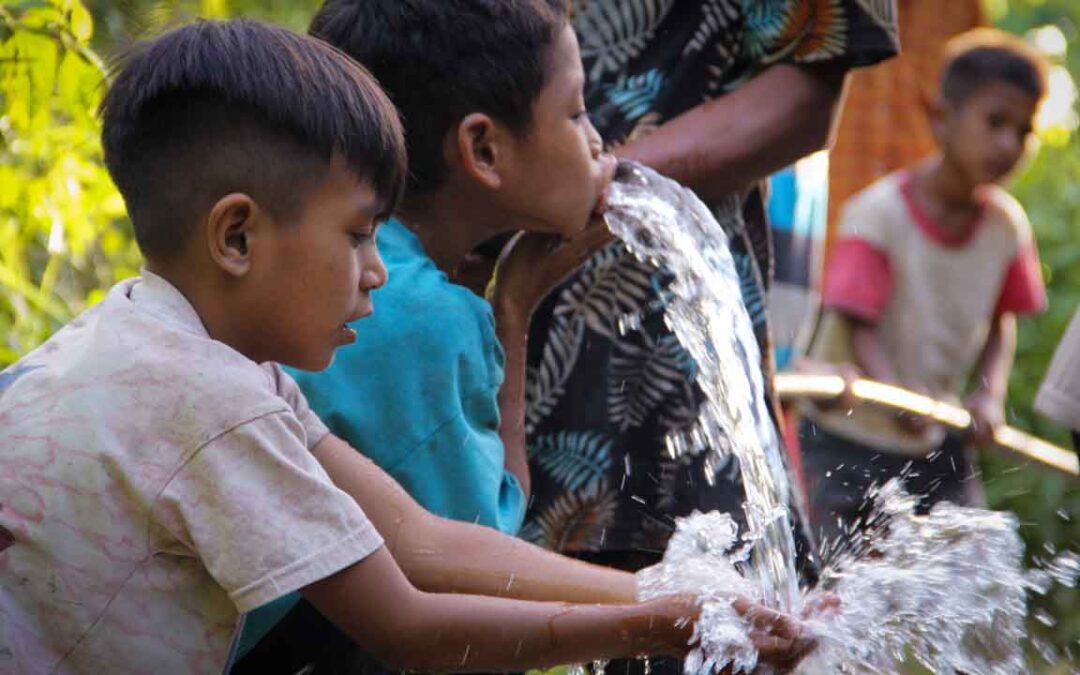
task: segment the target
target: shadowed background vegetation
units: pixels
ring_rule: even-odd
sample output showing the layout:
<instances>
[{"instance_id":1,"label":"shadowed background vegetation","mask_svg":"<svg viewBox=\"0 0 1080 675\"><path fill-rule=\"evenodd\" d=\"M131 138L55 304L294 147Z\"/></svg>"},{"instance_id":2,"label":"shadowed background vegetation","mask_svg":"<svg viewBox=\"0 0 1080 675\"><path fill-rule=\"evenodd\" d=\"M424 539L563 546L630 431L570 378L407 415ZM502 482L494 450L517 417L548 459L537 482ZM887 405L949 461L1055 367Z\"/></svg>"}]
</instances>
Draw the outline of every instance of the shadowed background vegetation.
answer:
<instances>
[{"instance_id":1,"label":"shadowed background vegetation","mask_svg":"<svg viewBox=\"0 0 1080 675\"><path fill-rule=\"evenodd\" d=\"M106 73L105 63L135 40L199 17L248 16L303 30L320 2L311 0L0 0L0 368L25 354L71 318L100 299L114 282L138 273L139 257L121 200L102 165L96 111ZM1009 423L1066 446L1068 432L1033 413L1030 405L1055 347L1080 299L1080 140L1068 118L1041 132L1041 148L1012 188L1034 222L1050 296L1049 312L1021 323L1019 348L1010 388ZM1019 516L1030 557L1049 558L1055 551L1080 546L1080 491L1059 477L1023 468L1010 458L986 456L983 473L992 507L1012 510ZM1067 49L1077 44L1080 4L1074 0L987 0L988 15L999 27L1028 37L1050 52L1065 87L1080 74L1080 48ZM1032 629L1064 655L1076 650L1080 636L1080 594L1074 589L1059 589L1035 601L1037 610L1045 610L1054 621L1032 621ZM1058 664L1057 670L1068 673L1070 665Z\"/></svg>"}]
</instances>

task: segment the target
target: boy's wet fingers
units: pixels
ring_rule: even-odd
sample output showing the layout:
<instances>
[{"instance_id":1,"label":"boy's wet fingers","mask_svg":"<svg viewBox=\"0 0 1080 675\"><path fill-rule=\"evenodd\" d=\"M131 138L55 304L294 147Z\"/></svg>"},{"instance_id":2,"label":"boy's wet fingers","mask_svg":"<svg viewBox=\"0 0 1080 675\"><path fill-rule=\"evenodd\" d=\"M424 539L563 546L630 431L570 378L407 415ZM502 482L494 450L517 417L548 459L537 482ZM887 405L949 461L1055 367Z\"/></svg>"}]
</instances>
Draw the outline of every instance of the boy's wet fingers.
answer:
<instances>
[{"instance_id":1,"label":"boy's wet fingers","mask_svg":"<svg viewBox=\"0 0 1080 675\"><path fill-rule=\"evenodd\" d=\"M828 616L836 613L840 611L842 604L840 596L834 593L826 592L807 601L800 615L803 619L816 616Z\"/></svg>"},{"instance_id":2,"label":"boy's wet fingers","mask_svg":"<svg viewBox=\"0 0 1080 675\"><path fill-rule=\"evenodd\" d=\"M800 638L803 632L802 624L792 616L776 611L760 605L752 605L741 613L750 622L753 631L765 633L788 640Z\"/></svg>"},{"instance_id":3,"label":"boy's wet fingers","mask_svg":"<svg viewBox=\"0 0 1080 675\"><path fill-rule=\"evenodd\" d=\"M779 672L788 672L792 669L817 646L816 640L806 639L788 640L768 635L753 636L754 644L758 651L760 661L772 665Z\"/></svg>"}]
</instances>

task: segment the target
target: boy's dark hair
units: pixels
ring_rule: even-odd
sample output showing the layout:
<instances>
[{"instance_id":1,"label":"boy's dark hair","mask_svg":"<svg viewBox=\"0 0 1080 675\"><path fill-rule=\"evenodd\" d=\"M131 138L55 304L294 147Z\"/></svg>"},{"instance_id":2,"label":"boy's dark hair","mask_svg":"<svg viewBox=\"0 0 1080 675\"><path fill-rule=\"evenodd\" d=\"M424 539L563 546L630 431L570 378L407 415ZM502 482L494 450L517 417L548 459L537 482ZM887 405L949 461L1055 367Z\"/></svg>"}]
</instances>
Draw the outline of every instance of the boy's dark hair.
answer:
<instances>
[{"instance_id":1,"label":"boy's dark hair","mask_svg":"<svg viewBox=\"0 0 1080 675\"><path fill-rule=\"evenodd\" d=\"M940 91L942 98L956 106L962 105L971 94L980 87L992 82L1004 82L1014 86L1029 94L1037 101L1042 101L1046 88L1046 63L1038 53L1020 39L1002 31L989 28L978 28L959 35L950 40L945 48L945 60L942 71Z\"/></svg>"},{"instance_id":2,"label":"boy's dark hair","mask_svg":"<svg viewBox=\"0 0 1080 675\"><path fill-rule=\"evenodd\" d=\"M483 111L523 136L532 123L532 106L547 80L545 49L552 44L567 19L567 0L327 0L311 22L310 33L333 44L366 66L390 95L404 119L410 162L409 190L428 193L439 186L444 174L443 141L447 133L467 114Z\"/></svg>"},{"instance_id":3,"label":"boy's dark hair","mask_svg":"<svg viewBox=\"0 0 1080 675\"><path fill-rule=\"evenodd\" d=\"M124 61L101 105L105 162L128 206L138 244L146 257L163 261L177 256L201 215L226 193L245 192L283 223L298 216L310 190L323 178L333 156L339 155L353 172L370 182L387 213L395 208L402 192L407 169L403 134L395 108L367 72L344 54L317 40L249 20L222 22L201 21L169 32L137 47Z\"/></svg>"}]
</instances>

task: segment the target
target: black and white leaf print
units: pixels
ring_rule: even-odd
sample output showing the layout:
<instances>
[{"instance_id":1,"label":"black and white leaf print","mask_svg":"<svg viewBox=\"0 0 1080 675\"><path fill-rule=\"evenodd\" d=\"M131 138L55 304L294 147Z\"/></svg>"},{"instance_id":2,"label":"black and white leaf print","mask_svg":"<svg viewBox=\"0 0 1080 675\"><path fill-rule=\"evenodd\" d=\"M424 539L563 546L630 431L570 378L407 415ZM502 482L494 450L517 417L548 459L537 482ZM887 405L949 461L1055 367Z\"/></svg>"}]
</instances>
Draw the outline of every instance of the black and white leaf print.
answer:
<instances>
[{"instance_id":1,"label":"black and white leaf print","mask_svg":"<svg viewBox=\"0 0 1080 675\"><path fill-rule=\"evenodd\" d=\"M550 414L565 391L565 384L575 366L583 343L585 320L581 315L555 315L552 320L539 364L527 371L525 391L525 427L528 434L532 434L538 424Z\"/></svg>"},{"instance_id":2,"label":"black and white leaf print","mask_svg":"<svg viewBox=\"0 0 1080 675\"><path fill-rule=\"evenodd\" d=\"M693 37L684 47L683 55L687 56L705 49L711 42L715 42L718 57L724 62L734 62L739 44L738 37L742 11L739 0L707 0L701 3L701 22Z\"/></svg>"},{"instance_id":3,"label":"black and white leaf print","mask_svg":"<svg viewBox=\"0 0 1080 675\"><path fill-rule=\"evenodd\" d=\"M653 280L656 270L646 263L639 261L629 254L621 242L616 242L593 255L572 283L561 291L554 313L555 318L580 315L589 329L612 340L619 335L618 324L620 318L641 315L655 296Z\"/></svg>"},{"instance_id":4,"label":"black and white leaf print","mask_svg":"<svg viewBox=\"0 0 1080 675\"><path fill-rule=\"evenodd\" d=\"M522 539L543 547L557 551L590 549L595 546L595 541L604 539L604 531L613 524L618 507L618 493L610 489L606 480L601 480L582 490L563 493L549 505L535 518L529 521L522 529L519 535Z\"/></svg>"},{"instance_id":5,"label":"black and white leaf print","mask_svg":"<svg viewBox=\"0 0 1080 675\"><path fill-rule=\"evenodd\" d=\"M664 455L658 459L656 466L658 472L656 493L659 497L656 504L656 511L661 512L671 512L676 508L677 504L675 483L678 477L681 463L679 459L674 458L669 455Z\"/></svg>"},{"instance_id":6,"label":"black and white leaf print","mask_svg":"<svg viewBox=\"0 0 1080 675\"><path fill-rule=\"evenodd\" d=\"M673 430L685 430L691 428L697 421L699 417L699 408L691 378L684 378L682 383L683 391L676 395L667 398L661 407L659 414L659 423L664 429Z\"/></svg>"},{"instance_id":7,"label":"black and white leaf print","mask_svg":"<svg viewBox=\"0 0 1080 675\"><path fill-rule=\"evenodd\" d=\"M611 448L612 440L600 432L590 431L576 432L563 431L555 433L541 435L532 442L530 448L530 456L542 469L546 473L568 491L574 491L586 489L601 481L611 468L612 464Z\"/></svg>"},{"instance_id":8,"label":"black and white leaf print","mask_svg":"<svg viewBox=\"0 0 1080 675\"><path fill-rule=\"evenodd\" d=\"M674 4L676 0L579 0L575 6L574 26L579 37L582 58L587 67L589 80L594 81L608 73L620 71L624 66L645 49L653 38L656 29Z\"/></svg>"},{"instance_id":9,"label":"black and white leaf print","mask_svg":"<svg viewBox=\"0 0 1080 675\"><path fill-rule=\"evenodd\" d=\"M642 331L639 345L625 340L617 340L610 364L609 390L607 396L609 419L622 431L643 425L649 416L672 398L685 398L688 393L687 381L693 372L693 361L673 334L665 334L655 338Z\"/></svg>"},{"instance_id":10,"label":"black and white leaf print","mask_svg":"<svg viewBox=\"0 0 1080 675\"><path fill-rule=\"evenodd\" d=\"M757 327L763 324L766 319L766 307L765 298L761 284L758 280L758 272L754 260L750 255L741 252L732 254L739 275L742 298L753 325Z\"/></svg>"}]
</instances>

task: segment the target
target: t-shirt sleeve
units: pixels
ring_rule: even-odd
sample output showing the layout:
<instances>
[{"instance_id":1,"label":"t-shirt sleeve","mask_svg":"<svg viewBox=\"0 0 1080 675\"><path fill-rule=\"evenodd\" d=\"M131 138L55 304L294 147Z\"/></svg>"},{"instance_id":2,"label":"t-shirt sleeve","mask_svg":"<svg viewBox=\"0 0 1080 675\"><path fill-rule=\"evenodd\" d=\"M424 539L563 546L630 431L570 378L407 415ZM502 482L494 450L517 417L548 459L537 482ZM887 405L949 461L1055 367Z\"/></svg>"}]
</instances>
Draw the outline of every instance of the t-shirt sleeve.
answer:
<instances>
[{"instance_id":1,"label":"t-shirt sleeve","mask_svg":"<svg viewBox=\"0 0 1080 675\"><path fill-rule=\"evenodd\" d=\"M893 294L893 281L890 257L889 213L897 194L892 177L886 177L866 190L854 196L843 206L837 227L838 237L827 259L822 295L823 307L871 323L877 322L883 315Z\"/></svg>"},{"instance_id":2,"label":"t-shirt sleeve","mask_svg":"<svg viewBox=\"0 0 1080 675\"><path fill-rule=\"evenodd\" d=\"M768 8L759 10L753 21L749 21L746 31L752 53L766 55L785 54L788 62L809 64L834 61L845 63L852 67L868 66L896 55L899 51L899 45L896 6L891 0L829 0L825 2L803 2L799 0L787 0L783 2L766 3Z\"/></svg>"},{"instance_id":3,"label":"t-shirt sleeve","mask_svg":"<svg viewBox=\"0 0 1080 675\"><path fill-rule=\"evenodd\" d=\"M233 428L202 447L170 480L154 506L153 519L192 550L218 584L222 586L241 613L328 576L370 555L382 545L382 539L355 500L335 486L307 447L305 430L295 415L283 412L263 416Z\"/></svg>"},{"instance_id":4,"label":"t-shirt sleeve","mask_svg":"<svg viewBox=\"0 0 1080 675\"><path fill-rule=\"evenodd\" d=\"M303 427L305 432L307 449L312 449L331 432L311 407L298 384L281 366L275 363L267 363L263 367L270 377L274 388L278 395L286 401Z\"/></svg>"},{"instance_id":5,"label":"t-shirt sleeve","mask_svg":"<svg viewBox=\"0 0 1080 675\"><path fill-rule=\"evenodd\" d=\"M1038 313L1045 309L1047 301L1038 255L1034 241L1031 240L1022 245L1006 270L995 312L996 315L1011 313L1021 315Z\"/></svg>"}]
</instances>

